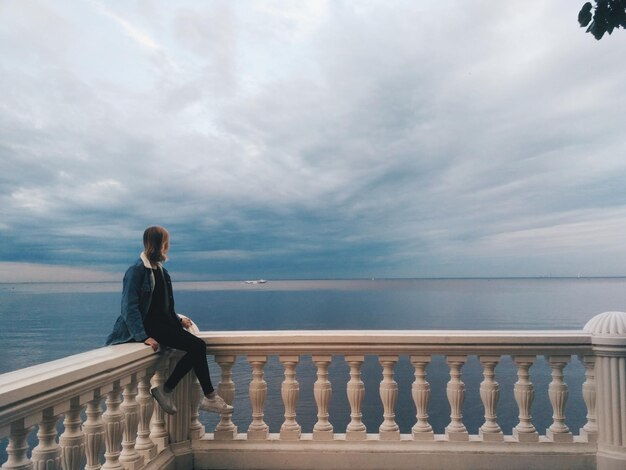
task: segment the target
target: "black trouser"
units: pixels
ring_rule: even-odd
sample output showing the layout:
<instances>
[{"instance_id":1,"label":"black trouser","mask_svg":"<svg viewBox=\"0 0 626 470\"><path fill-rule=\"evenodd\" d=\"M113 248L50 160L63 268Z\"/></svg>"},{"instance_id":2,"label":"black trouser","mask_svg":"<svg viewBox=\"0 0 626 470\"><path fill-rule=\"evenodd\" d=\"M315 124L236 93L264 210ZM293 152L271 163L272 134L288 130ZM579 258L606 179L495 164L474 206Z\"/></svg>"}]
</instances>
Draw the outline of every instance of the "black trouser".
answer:
<instances>
[{"instance_id":1,"label":"black trouser","mask_svg":"<svg viewBox=\"0 0 626 470\"><path fill-rule=\"evenodd\" d=\"M212 393L214 390L210 378L206 355L206 345L204 341L185 330L180 325L172 325L167 322L158 323L148 322L145 326L148 335L158 341L160 345L166 346L187 352L176 365L165 384L168 389L174 389L181 379L193 368L205 395Z\"/></svg>"}]
</instances>

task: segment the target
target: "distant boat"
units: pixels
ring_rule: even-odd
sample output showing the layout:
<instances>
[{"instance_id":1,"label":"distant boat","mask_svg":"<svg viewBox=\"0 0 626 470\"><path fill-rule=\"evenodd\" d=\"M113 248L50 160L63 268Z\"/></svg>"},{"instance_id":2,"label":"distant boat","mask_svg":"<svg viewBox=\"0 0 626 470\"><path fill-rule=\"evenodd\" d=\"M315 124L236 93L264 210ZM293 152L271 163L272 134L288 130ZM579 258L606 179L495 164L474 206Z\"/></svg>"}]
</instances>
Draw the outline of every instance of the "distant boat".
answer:
<instances>
[{"instance_id":1,"label":"distant boat","mask_svg":"<svg viewBox=\"0 0 626 470\"><path fill-rule=\"evenodd\" d=\"M263 284L267 283L267 281L263 279L258 279L260 280L249 280L243 281L247 284Z\"/></svg>"}]
</instances>

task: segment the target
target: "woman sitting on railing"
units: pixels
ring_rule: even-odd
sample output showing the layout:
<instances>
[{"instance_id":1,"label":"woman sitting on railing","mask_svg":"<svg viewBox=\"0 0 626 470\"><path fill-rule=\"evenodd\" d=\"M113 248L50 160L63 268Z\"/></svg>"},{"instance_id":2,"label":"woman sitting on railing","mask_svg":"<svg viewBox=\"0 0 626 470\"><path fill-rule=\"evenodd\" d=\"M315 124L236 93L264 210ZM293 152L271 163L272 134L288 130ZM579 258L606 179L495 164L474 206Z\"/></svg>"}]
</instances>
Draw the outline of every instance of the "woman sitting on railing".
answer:
<instances>
[{"instance_id":1,"label":"woman sitting on railing","mask_svg":"<svg viewBox=\"0 0 626 470\"><path fill-rule=\"evenodd\" d=\"M128 268L124 277L121 310L112 332L106 341L107 345L137 341L142 341L156 352L161 345L187 352L179 361L165 383L151 389L151 393L166 413L172 414L177 412L171 393L183 377L193 368L205 395L200 404L200 409L207 411L220 412L233 410L215 391L212 385L206 360L206 346L204 341L185 330L193 324L189 318L178 316L175 312L171 279L166 269L162 266L169 248L169 233L163 227L153 226L146 229L143 236L144 248L139 260Z\"/></svg>"}]
</instances>

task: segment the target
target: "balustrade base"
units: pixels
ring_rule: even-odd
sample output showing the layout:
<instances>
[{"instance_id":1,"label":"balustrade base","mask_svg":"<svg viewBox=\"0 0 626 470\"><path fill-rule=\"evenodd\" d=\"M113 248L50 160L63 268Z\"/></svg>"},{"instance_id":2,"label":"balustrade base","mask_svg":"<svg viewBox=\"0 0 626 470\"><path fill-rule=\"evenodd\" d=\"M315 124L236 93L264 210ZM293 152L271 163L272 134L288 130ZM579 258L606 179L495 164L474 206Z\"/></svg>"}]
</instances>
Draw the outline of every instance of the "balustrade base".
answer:
<instances>
[{"instance_id":1,"label":"balustrade base","mask_svg":"<svg viewBox=\"0 0 626 470\"><path fill-rule=\"evenodd\" d=\"M479 430L479 437L485 442L501 442L505 439L502 432L484 432L481 430Z\"/></svg>"},{"instance_id":2,"label":"balustrade base","mask_svg":"<svg viewBox=\"0 0 626 470\"><path fill-rule=\"evenodd\" d=\"M269 428L262 430L251 430L247 432L247 439L250 440L264 440L268 439L269 435Z\"/></svg>"},{"instance_id":3,"label":"balustrade base","mask_svg":"<svg viewBox=\"0 0 626 470\"><path fill-rule=\"evenodd\" d=\"M128 461L120 459L120 462L125 470L138 470L144 467L144 459L141 457L131 461Z\"/></svg>"},{"instance_id":4,"label":"balustrade base","mask_svg":"<svg viewBox=\"0 0 626 470\"><path fill-rule=\"evenodd\" d=\"M161 452L167 448L169 444L169 438L170 437L167 436L163 437L151 437L152 441L153 441L157 448L157 453Z\"/></svg>"},{"instance_id":5,"label":"balustrade base","mask_svg":"<svg viewBox=\"0 0 626 470\"><path fill-rule=\"evenodd\" d=\"M154 459L147 463L143 470L175 470L180 467L180 462L177 467L177 463L181 461L180 457L174 455L171 450L167 449L164 451L159 453Z\"/></svg>"},{"instance_id":6,"label":"balustrade base","mask_svg":"<svg viewBox=\"0 0 626 470\"><path fill-rule=\"evenodd\" d=\"M595 470L595 446L584 442L576 437L573 443L553 443L542 435L536 445L520 445L510 436L504 436L503 442L483 442L478 435L470 435L468 442L449 442L444 435L435 434L432 441L415 442L411 434L401 434L398 441L383 441L379 434L368 434L362 442L349 442L347 434L335 433L333 441L318 441L309 433L303 433L298 441L284 441L279 434L270 434L267 441L248 441L245 434L239 434L234 441L216 441L211 434L191 443L195 470L209 470L230 468L268 470L316 470L320 468L375 470L382 468L393 468L397 470L429 470L433 468L454 468L458 470L472 470L479 468L486 470L527 470L531 468L545 468L575 470Z\"/></svg>"},{"instance_id":7,"label":"balustrade base","mask_svg":"<svg viewBox=\"0 0 626 470\"><path fill-rule=\"evenodd\" d=\"M105 462L100 469L105 470L124 470L124 466L118 461L119 462ZM32 466L27 469L29 470L33 470ZM12 470L17 467L11 467L11 470ZM19 468L19 470L22 470L22 468ZM106 460L106 455L105 458Z\"/></svg>"},{"instance_id":8,"label":"balustrade base","mask_svg":"<svg viewBox=\"0 0 626 470\"><path fill-rule=\"evenodd\" d=\"M397 431L381 431L379 434L379 439L382 441L391 441L400 440L400 432L399 430Z\"/></svg>"},{"instance_id":9,"label":"balustrade base","mask_svg":"<svg viewBox=\"0 0 626 470\"><path fill-rule=\"evenodd\" d=\"M142 456L145 462L147 462L153 459L157 454L157 447L155 446L148 449L136 449L138 453ZM202 437L201 435L196 438L198 439Z\"/></svg>"},{"instance_id":10,"label":"balustrade base","mask_svg":"<svg viewBox=\"0 0 626 470\"><path fill-rule=\"evenodd\" d=\"M334 431L331 430L327 431L323 431L313 430L312 436L314 440L327 441L333 440L334 438Z\"/></svg>"},{"instance_id":11,"label":"balustrade base","mask_svg":"<svg viewBox=\"0 0 626 470\"><path fill-rule=\"evenodd\" d=\"M230 440L234 439L237 435L237 429L235 426L233 429L223 430L216 430L214 434L215 441L216 440Z\"/></svg>"},{"instance_id":12,"label":"balustrade base","mask_svg":"<svg viewBox=\"0 0 626 470\"><path fill-rule=\"evenodd\" d=\"M461 442L468 441L469 439L469 433L466 431L445 431L445 436L448 441L457 442Z\"/></svg>"},{"instance_id":13,"label":"balustrade base","mask_svg":"<svg viewBox=\"0 0 626 470\"><path fill-rule=\"evenodd\" d=\"M348 441L362 441L367 439L367 435L365 430L361 431L347 431L345 435L345 439Z\"/></svg>"},{"instance_id":14,"label":"balustrade base","mask_svg":"<svg viewBox=\"0 0 626 470\"><path fill-rule=\"evenodd\" d=\"M430 441L434 440L434 433L431 429L431 431L419 432L412 432L413 440L418 441Z\"/></svg>"},{"instance_id":15,"label":"balustrade base","mask_svg":"<svg viewBox=\"0 0 626 470\"><path fill-rule=\"evenodd\" d=\"M597 443L598 435L597 431L595 432L589 432L583 428L580 428L579 434L581 438L585 441L589 443Z\"/></svg>"},{"instance_id":16,"label":"balustrade base","mask_svg":"<svg viewBox=\"0 0 626 470\"><path fill-rule=\"evenodd\" d=\"M516 429L513 429L512 434L514 439L521 443L534 443L539 441L539 436L536 431L532 432L520 432Z\"/></svg>"},{"instance_id":17,"label":"balustrade base","mask_svg":"<svg viewBox=\"0 0 626 470\"><path fill-rule=\"evenodd\" d=\"M199 427L201 428L195 428L191 429L190 427L189 435L191 439L200 439L205 433L205 431L203 427Z\"/></svg>"},{"instance_id":18,"label":"balustrade base","mask_svg":"<svg viewBox=\"0 0 626 470\"><path fill-rule=\"evenodd\" d=\"M573 437L572 433L568 432L562 433L556 433L552 431L548 428L546 431L546 436L551 442L566 443L573 442Z\"/></svg>"},{"instance_id":19,"label":"balustrade base","mask_svg":"<svg viewBox=\"0 0 626 470\"><path fill-rule=\"evenodd\" d=\"M301 430L299 429L297 430L281 430L280 433L280 439L288 441L299 440L301 436Z\"/></svg>"}]
</instances>

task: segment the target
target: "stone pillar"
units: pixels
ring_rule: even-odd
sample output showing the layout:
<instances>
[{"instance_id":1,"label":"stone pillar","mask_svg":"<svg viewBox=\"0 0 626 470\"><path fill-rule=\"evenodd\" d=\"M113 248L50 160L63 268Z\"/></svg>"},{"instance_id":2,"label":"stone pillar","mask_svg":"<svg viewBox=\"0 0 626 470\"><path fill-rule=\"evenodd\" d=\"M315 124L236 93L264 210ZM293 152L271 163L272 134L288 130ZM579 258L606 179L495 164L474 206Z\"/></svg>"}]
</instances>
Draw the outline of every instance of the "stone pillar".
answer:
<instances>
[{"instance_id":1,"label":"stone pillar","mask_svg":"<svg viewBox=\"0 0 626 470\"><path fill-rule=\"evenodd\" d=\"M397 383L394 379L394 370L398 360L398 356L380 356L379 361L383 368L383 379L380 384L379 391L384 411L383 415L384 419L383 423L379 426L379 436L380 440L400 440L400 434L399 427L395 420L395 409L398 393L398 387Z\"/></svg>"},{"instance_id":2,"label":"stone pillar","mask_svg":"<svg viewBox=\"0 0 626 470\"><path fill-rule=\"evenodd\" d=\"M199 418L199 406L204 396L203 390L195 373L192 373L190 378L191 382L190 403L190 420L189 435L191 440L199 439L203 437L205 433L205 429Z\"/></svg>"},{"instance_id":3,"label":"stone pillar","mask_svg":"<svg viewBox=\"0 0 626 470\"><path fill-rule=\"evenodd\" d=\"M366 428L362 420L362 416L361 407L365 392L364 384L361 378L361 369L364 362L364 355L355 355L353 356L345 356L345 360L348 364L350 368L350 379L347 385L347 395L351 410L351 420L346 429L346 440L366 440Z\"/></svg>"},{"instance_id":4,"label":"stone pillar","mask_svg":"<svg viewBox=\"0 0 626 470\"><path fill-rule=\"evenodd\" d=\"M65 414L64 425L65 429L59 440L59 444L61 448L61 465L64 470L80 470L85 453L84 448L84 435L81 426L82 423L80 414L81 412L81 406L78 396L70 400L70 408Z\"/></svg>"},{"instance_id":5,"label":"stone pillar","mask_svg":"<svg viewBox=\"0 0 626 470\"><path fill-rule=\"evenodd\" d=\"M134 470L143 466L144 460L142 455L135 448L140 416L140 405L136 399L138 392L136 375L132 375L131 382L125 385L123 393L123 401L120 407L125 416L122 445L122 451L120 455L120 461L126 470Z\"/></svg>"},{"instance_id":6,"label":"stone pillar","mask_svg":"<svg viewBox=\"0 0 626 470\"><path fill-rule=\"evenodd\" d=\"M467 359L467 356L448 356L446 360L450 368L450 380L447 385L446 391L451 410L450 423L445 429L445 435L448 440L453 441L465 441L469 440L469 436L465 426L462 420L462 411L465 395L465 386L461 378L462 374L461 370Z\"/></svg>"},{"instance_id":7,"label":"stone pillar","mask_svg":"<svg viewBox=\"0 0 626 470\"><path fill-rule=\"evenodd\" d=\"M580 430L580 436L587 440L587 442L596 443L597 439L598 430L596 418L596 392L595 369L595 356L586 355L580 358L585 367L585 375L586 379L582 387L583 398L587 409L587 422Z\"/></svg>"},{"instance_id":8,"label":"stone pillar","mask_svg":"<svg viewBox=\"0 0 626 470\"><path fill-rule=\"evenodd\" d=\"M141 378L138 384L138 394L136 399L139 406L139 416L136 441L135 446L136 451L143 457L145 462L152 460L156 456L157 450L156 444L150 438L150 423L154 409L154 401L150 393L150 376L144 374Z\"/></svg>"},{"instance_id":9,"label":"stone pillar","mask_svg":"<svg viewBox=\"0 0 626 470\"><path fill-rule=\"evenodd\" d=\"M169 435L167 429L165 418L165 413L156 400L153 398L153 411L150 423L150 432L149 436L151 440L157 447L157 454L169 446ZM165 371L161 368L157 368L152 378L152 386L157 387L165 382Z\"/></svg>"},{"instance_id":10,"label":"stone pillar","mask_svg":"<svg viewBox=\"0 0 626 470\"><path fill-rule=\"evenodd\" d=\"M517 375L518 379L514 386L514 395L518 406L519 414L519 421L513 430L512 436L520 442L539 442L538 432L532 422L531 408L534 398L534 387L530 377L529 370L536 360L536 356L516 356L513 358L517 367Z\"/></svg>"},{"instance_id":11,"label":"stone pillar","mask_svg":"<svg viewBox=\"0 0 626 470\"><path fill-rule=\"evenodd\" d=\"M178 443L190 440L190 429L192 411L191 409L192 405L190 399L192 395L192 377L196 376L192 370L183 377L172 392L174 397L174 402L178 412L172 415L166 413L164 417L167 424L169 444ZM170 370L173 370L174 364L180 359L180 355L173 358Z\"/></svg>"},{"instance_id":12,"label":"stone pillar","mask_svg":"<svg viewBox=\"0 0 626 470\"><path fill-rule=\"evenodd\" d=\"M264 407L267 394L267 384L264 378L264 367L267 361L267 356L248 356L247 359L252 368L252 379L249 388L249 394L252 410L252 421L249 426L247 434L248 440L264 440L268 438L269 434L269 428L264 419Z\"/></svg>"},{"instance_id":13,"label":"stone pillar","mask_svg":"<svg viewBox=\"0 0 626 470\"><path fill-rule=\"evenodd\" d=\"M329 420L329 415L328 408L332 393L332 386L328 378L328 368L332 360L332 355L314 355L312 359L317 368L317 379L314 385L314 396L317 406L318 411L317 416L317 421L314 426L313 431L313 440L333 440L333 427Z\"/></svg>"},{"instance_id":14,"label":"stone pillar","mask_svg":"<svg viewBox=\"0 0 626 470\"><path fill-rule=\"evenodd\" d=\"M87 418L83 426L83 430L85 437L85 447L86 461L85 470L100 470L101 466L99 459L101 452L104 448L105 442L105 424L102 417L102 399L105 398L101 395L100 388L94 392L94 399L87 403L86 414Z\"/></svg>"},{"instance_id":15,"label":"stone pillar","mask_svg":"<svg viewBox=\"0 0 626 470\"><path fill-rule=\"evenodd\" d=\"M301 433L301 427L296 420L296 406L299 396L299 384L296 379L296 373L295 369L299 361L299 356L296 355L292 356L280 356L279 359L284 369L284 374L285 378L281 386L281 395L285 409L284 420L280 430L280 436L281 440L296 440L300 439Z\"/></svg>"},{"instance_id":16,"label":"stone pillar","mask_svg":"<svg viewBox=\"0 0 626 470\"><path fill-rule=\"evenodd\" d=\"M59 417L54 415L53 407L43 410L42 418L39 424L39 429L37 434L38 444L32 451L32 455L31 459L35 469L61 469L61 448L56 441L57 434L56 425Z\"/></svg>"},{"instance_id":17,"label":"stone pillar","mask_svg":"<svg viewBox=\"0 0 626 470\"><path fill-rule=\"evenodd\" d=\"M499 362L500 356L479 356L480 363L483 367L483 375L484 379L480 385L480 395L485 411L485 423L480 427L479 434L483 441L502 441L504 440L502 431L496 420L496 410L499 398L499 385L495 378L495 368Z\"/></svg>"},{"instance_id":18,"label":"stone pillar","mask_svg":"<svg viewBox=\"0 0 626 470\"><path fill-rule=\"evenodd\" d=\"M550 356L549 361L552 372L552 380L549 386L549 396L553 411L553 422L550 427L546 430L546 437L552 441L557 442L573 442L573 437L569 429L565 424L565 416L564 411L568 396L568 388L563 379L563 370L565 366L570 360L570 356Z\"/></svg>"},{"instance_id":19,"label":"stone pillar","mask_svg":"<svg viewBox=\"0 0 626 470\"><path fill-rule=\"evenodd\" d=\"M414 440L434 440L434 433L432 427L428 421L428 404L431 392L430 385L426 378L426 368L431 360L431 356L411 356L410 360L415 370L414 375L415 379L412 385L412 397L416 407L416 423L412 429L412 435Z\"/></svg>"},{"instance_id":20,"label":"stone pillar","mask_svg":"<svg viewBox=\"0 0 626 470\"><path fill-rule=\"evenodd\" d=\"M233 355L216 355L215 360L221 368L221 376L217 391L228 405L233 405L235 394L235 385L232 379L232 368L237 357ZM235 438L237 434L237 428L232 421L233 410L220 413L220 421L215 429L214 436L215 440L231 440Z\"/></svg>"},{"instance_id":21,"label":"stone pillar","mask_svg":"<svg viewBox=\"0 0 626 470\"><path fill-rule=\"evenodd\" d=\"M6 451L8 455L8 460L0 467L4 470L33 470L33 464L27 454L29 446L27 440L29 435L33 428L24 426L24 420L21 419L10 424L10 434Z\"/></svg>"},{"instance_id":22,"label":"stone pillar","mask_svg":"<svg viewBox=\"0 0 626 470\"><path fill-rule=\"evenodd\" d=\"M168 414L164 415L168 433L169 447L176 456L176 469L184 469L193 468L193 456L190 452L182 451L182 449L188 449L191 443L192 407L196 405L192 401L193 382L195 378L195 374L192 369L183 377L172 392L175 405L177 409L176 413L172 415ZM171 355L169 359L169 371L173 370L176 364L182 356L182 351L176 350Z\"/></svg>"},{"instance_id":23,"label":"stone pillar","mask_svg":"<svg viewBox=\"0 0 626 470\"><path fill-rule=\"evenodd\" d=\"M596 408L598 431L597 470L623 470L626 466L626 312L605 312L594 317L584 326L583 331L591 334L591 341L593 350L596 357L595 367L596 395Z\"/></svg>"},{"instance_id":24,"label":"stone pillar","mask_svg":"<svg viewBox=\"0 0 626 470\"><path fill-rule=\"evenodd\" d=\"M106 410L103 415L103 419L105 426L105 462L101 469L106 470L125 470L119 460L122 448L121 444L124 425L124 414L120 408L122 402L121 395L122 393L119 381L115 381L112 392L108 393L106 401Z\"/></svg>"}]
</instances>

